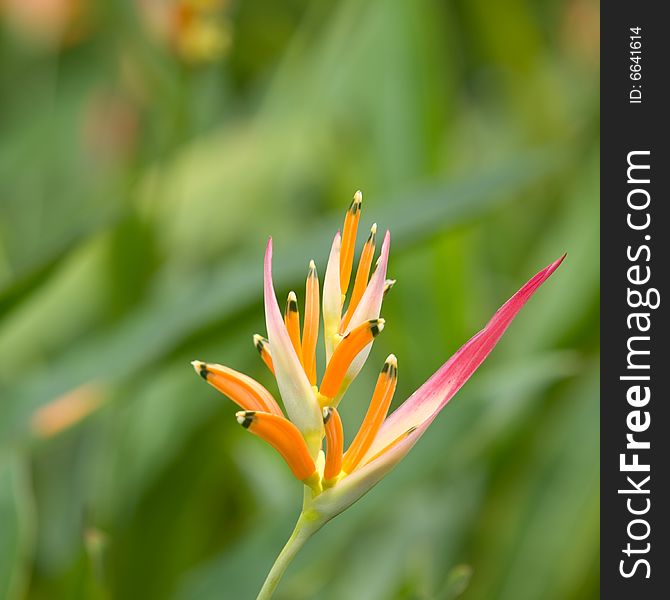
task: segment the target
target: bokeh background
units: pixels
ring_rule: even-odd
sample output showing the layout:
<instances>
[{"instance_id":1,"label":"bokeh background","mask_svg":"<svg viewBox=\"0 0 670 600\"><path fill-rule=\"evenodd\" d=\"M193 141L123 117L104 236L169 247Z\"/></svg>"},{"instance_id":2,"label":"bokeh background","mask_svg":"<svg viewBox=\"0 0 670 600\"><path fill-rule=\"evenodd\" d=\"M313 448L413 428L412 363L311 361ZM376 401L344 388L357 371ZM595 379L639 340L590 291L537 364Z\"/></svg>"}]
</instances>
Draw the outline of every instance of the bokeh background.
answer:
<instances>
[{"instance_id":1,"label":"bokeh background","mask_svg":"<svg viewBox=\"0 0 670 600\"><path fill-rule=\"evenodd\" d=\"M0 22L0 599L252 599L297 516L302 492L278 455L235 423L235 406L197 378L188 362L195 358L223 363L248 373L276 391L251 342L253 332L265 333L261 300L262 254L268 234L274 235L278 296L294 288L302 300L308 260L314 257L322 277L329 244L355 189L364 190L363 229L375 221L393 233L389 275L399 281L385 300L386 329L342 407L349 440L362 416L380 366L389 352L398 354L400 379L395 402L403 400L471 336L524 281L567 250L568 259L525 308L494 353L391 476L312 539L285 576L277 598L341 600L462 599L567 600L597 597L599 589L598 266L599 5L591 0L314 1L234 0L1 0Z\"/></svg>"}]
</instances>

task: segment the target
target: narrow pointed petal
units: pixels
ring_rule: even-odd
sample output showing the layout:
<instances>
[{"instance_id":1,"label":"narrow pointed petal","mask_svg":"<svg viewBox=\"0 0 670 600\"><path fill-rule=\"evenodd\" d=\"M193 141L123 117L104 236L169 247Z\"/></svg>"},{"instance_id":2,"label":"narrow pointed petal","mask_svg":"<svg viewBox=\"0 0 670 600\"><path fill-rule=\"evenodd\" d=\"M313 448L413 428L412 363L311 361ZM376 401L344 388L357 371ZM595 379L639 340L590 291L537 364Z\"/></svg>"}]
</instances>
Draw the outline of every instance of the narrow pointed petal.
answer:
<instances>
[{"instance_id":1,"label":"narrow pointed petal","mask_svg":"<svg viewBox=\"0 0 670 600\"><path fill-rule=\"evenodd\" d=\"M264 411L282 416L282 412L271 393L258 382L244 374L222 365L193 360L191 364L201 377L216 389L225 395L243 409Z\"/></svg>"},{"instance_id":2,"label":"narrow pointed petal","mask_svg":"<svg viewBox=\"0 0 670 600\"><path fill-rule=\"evenodd\" d=\"M300 432L293 423L283 417L264 412L252 411L241 411L236 414L237 422L252 433L264 440L276 449L284 459L295 477L299 480L305 482L318 478L316 465Z\"/></svg>"},{"instance_id":3,"label":"narrow pointed petal","mask_svg":"<svg viewBox=\"0 0 670 600\"><path fill-rule=\"evenodd\" d=\"M354 257L358 223L360 219L362 200L362 193L360 190L355 193L351 204L346 214L342 234L342 250L340 258L340 286L344 295L348 290Z\"/></svg>"},{"instance_id":4,"label":"narrow pointed petal","mask_svg":"<svg viewBox=\"0 0 670 600\"><path fill-rule=\"evenodd\" d=\"M342 381L352 360L356 357L362 348L370 343L384 328L384 319L373 319L362 324L347 334L334 351L324 374L319 392L323 396L330 399L335 398L341 386Z\"/></svg>"},{"instance_id":5,"label":"narrow pointed petal","mask_svg":"<svg viewBox=\"0 0 670 600\"><path fill-rule=\"evenodd\" d=\"M342 306L342 294L340 286L340 261L341 239L339 231L333 240L325 274L322 305L323 303L324 337L326 353L326 360L329 361L335 346L341 318Z\"/></svg>"},{"instance_id":6,"label":"narrow pointed petal","mask_svg":"<svg viewBox=\"0 0 670 600\"><path fill-rule=\"evenodd\" d=\"M336 487L323 493L314 503L314 509L332 517L345 509L369 490L403 458L425 431L442 409L482 363L500 339L518 312L548 277L556 270L563 260L563 256L535 275L497 311L486 327L468 341L420 388L385 421L358 469L340 481Z\"/></svg>"},{"instance_id":7,"label":"narrow pointed petal","mask_svg":"<svg viewBox=\"0 0 670 600\"><path fill-rule=\"evenodd\" d=\"M295 292L291 291L289 294L284 315L284 321L295 351L302 363L302 351L300 333L300 320L297 299Z\"/></svg>"},{"instance_id":8,"label":"narrow pointed petal","mask_svg":"<svg viewBox=\"0 0 670 600\"><path fill-rule=\"evenodd\" d=\"M304 368L309 380L312 385L316 385L316 348L317 344L320 314L319 301L319 283L315 264L313 260L309 263L309 271L306 282L305 313L302 341L302 360Z\"/></svg>"},{"instance_id":9,"label":"narrow pointed petal","mask_svg":"<svg viewBox=\"0 0 670 600\"><path fill-rule=\"evenodd\" d=\"M393 287L396 283L396 279L386 279L383 292L383 296L384 298Z\"/></svg>"},{"instance_id":10,"label":"narrow pointed petal","mask_svg":"<svg viewBox=\"0 0 670 600\"><path fill-rule=\"evenodd\" d=\"M279 308L273 286L271 269L272 257L272 241L270 238L266 251L264 269L264 292L266 324L277 382L289 418L301 431L314 457L320 448L323 426L321 411L316 397L291 341Z\"/></svg>"},{"instance_id":11,"label":"narrow pointed petal","mask_svg":"<svg viewBox=\"0 0 670 600\"><path fill-rule=\"evenodd\" d=\"M272 360L271 353L269 345L269 340L258 334L253 334L253 342L263 361L273 375L274 375L274 366Z\"/></svg>"},{"instance_id":12,"label":"narrow pointed petal","mask_svg":"<svg viewBox=\"0 0 670 600\"><path fill-rule=\"evenodd\" d=\"M342 470L346 473L352 473L367 453L373 442L388 412L397 384L397 358L391 354L387 359L377 381L370 405L359 430L347 451L342 464Z\"/></svg>"},{"instance_id":13,"label":"narrow pointed petal","mask_svg":"<svg viewBox=\"0 0 670 600\"><path fill-rule=\"evenodd\" d=\"M324 407L323 412L324 423L326 434L326 454L323 478L323 483L324 487L332 487L335 483L342 467L344 436L342 422L337 410L332 407Z\"/></svg>"}]
</instances>

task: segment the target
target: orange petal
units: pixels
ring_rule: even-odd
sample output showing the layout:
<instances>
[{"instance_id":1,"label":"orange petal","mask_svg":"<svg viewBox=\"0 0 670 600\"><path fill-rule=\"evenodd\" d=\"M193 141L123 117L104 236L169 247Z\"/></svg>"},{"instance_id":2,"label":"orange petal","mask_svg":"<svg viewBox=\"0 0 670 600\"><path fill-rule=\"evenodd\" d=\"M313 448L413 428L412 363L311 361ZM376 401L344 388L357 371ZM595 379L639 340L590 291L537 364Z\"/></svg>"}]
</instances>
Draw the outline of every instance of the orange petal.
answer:
<instances>
[{"instance_id":1,"label":"orange petal","mask_svg":"<svg viewBox=\"0 0 670 600\"><path fill-rule=\"evenodd\" d=\"M331 487L335 482L342 469L343 445L344 437L342 423L337 410L333 407L327 407L323 409L324 423L326 435L326 458L324 470L324 487Z\"/></svg>"},{"instance_id":2,"label":"orange petal","mask_svg":"<svg viewBox=\"0 0 670 600\"><path fill-rule=\"evenodd\" d=\"M321 385L320 391L321 395L327 398L332 398L336 396L348 368L351 363L361 350L371 342L382 330L384 326L384 319L372 319L363 323L345 336L336 348L327 366Z\"/></svg>"},{"instance_id":3,"label":"orange petal","mask_svg":"<svg viewBox=\"0 0 670 600\"><path fill-rule=\"evenodd\" d=\"M274 367L271 354L269 343L268 339L258 334L254 334L253 338L253 342L263 361L274 376Z\"/></svg>"},{"instance_id":4,"label":"orange petal","mask_svg":"<svg viewBox=\"0 0 670 600\"><path fill-rule=\"evenodd\" d=\"M371 402L365 417L357 434L347 451L343 461L342 470L346 473L350 473L356 468L371 446L388 412L397 384L397 361L395 355L390 355L387 359L378 378Z\"/></svg>"},{"instance_id":5,"label":"orange petal","mask_svg":"<svg viewBox=\"0 0 670 600\"><path fill-rule=\"evenodd\" d=\"M239 424L267 442L280 453L297 479L304 482L313 480L316 472L316 467L305 441L297 427L286 418L265 412L251 411L241 411L235 414ZM318 480L318 473L315 478Z\"/></svg>"},{"instance_id":6,"label":"orange petal","mask_svg":"<svg viewBox=\"0 0 670 600\"><path fill-rule=\"evenodd\" d=\"M222 365L202 362L196 360L191 363L197 373L211 385L227 396L240 407L246 410L255 410L264 411L282 416L282 412L271 394L259 383L245 375Z\"/></svg>"},{"instance_id":7,"label":"orange petal","mask_svg":"<svg viewBox=\"0 0 670 600\"><path fill-rule=\"evenodd\" d=\"M285 324L295 351L300 360L302 356L302 353L300 335L300 322L297 299L295 294L292 290L288 296L284 317Z\"/></svg>"},{"instance_id":8,"label":"orange petal","mask_svg":"<svg viewBox=\"0 0 670 600\"><path fill-rule=\"evenodd\" d=\"M349 285L354 256L357 228L361 213L362 197L362 193L358 190L354 195L352 202L346 214L344 222L342 237L342 243L340 257L340 286L342 294L346 294Z\"/></svg>"},{"instance_id":9,"label":"orange petal","mask_svg":"<svg viewBox=\"0 0 670 600\"><path fill-rule=\"evenodd\" d=\"M305 371L311 384L315 386L316 380L316 349L318 337L319 321L319 305L320 301L319 294L319 283L314 260L310 261L309 270L306 282L305 311L302 340L302 360Z\"/></svg>"}]
</instances>

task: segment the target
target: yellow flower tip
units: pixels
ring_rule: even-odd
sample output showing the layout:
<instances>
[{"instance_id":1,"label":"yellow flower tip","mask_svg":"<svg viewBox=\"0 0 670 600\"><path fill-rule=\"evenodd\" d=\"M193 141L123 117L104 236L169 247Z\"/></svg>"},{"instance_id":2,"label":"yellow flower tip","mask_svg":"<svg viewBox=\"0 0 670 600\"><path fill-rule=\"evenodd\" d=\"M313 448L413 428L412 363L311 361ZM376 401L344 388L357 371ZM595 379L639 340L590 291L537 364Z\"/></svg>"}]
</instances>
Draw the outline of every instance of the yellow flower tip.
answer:
<instances>
[{"instance_id":1,"label":"yellow flower tip","mask_svg":"<svg viewBox=\"0 0 670 600\"><path fill-rule=\"evenodd\" d=\"M252 340L253 338L253 343L263 361L271 372L274 374L274 367L269 347L269 343L268 339L258 334L254 334Z\"/></svg>"},{"instance_id":2,"label":"yellow flower tip","mask_svg":"<svg viewBox=\"0 0 670 600\"><path fill-rule=\"evenodd\" d=\"M200 376L205 380L207 380L208 372L207 365L203 362L198 360L194 360L190 362L196 373Z\"/></svg>"},{"instance_id":3,"label":"yellow flower tip","mask_svg":"<svg viewBox=\"0 0 670 600\"><path fill-rule=\"evenodd\" d=\"M378 319L373 319L369 321L370 327L370 332L374 338L382 332L385 326L385 319L380 318Z\"/></svg>"},{"instance_id":4,"label":"yellow flower tip","mask_svg":"<svg viewBox=\"0 0 670 600\"><path fill-rule=\"evenodd\" d=\"M339 341L347 340L352 337L352 335L355 331L359 332L365 329L369 331L373 338L377 336L384 328L385 324L385 319L381 318L376 319L371 319L361 325L353 330L344 335L338 334Z\"/></svg>"},{"instance_id":5,"label":"yellow flower tip","mask_svg":"<svg viewBox=\"0 0 670 600\"><path fill-rule=\"evenodd\" d=\"M374 240L375 237L377 232L377 223L373 223L372 227L371 225L369 240L368 241Z\"/></svg>"},{"instance_id":6,"label":"yellow flower tip","mask_svg":"<svg viewBox=\"0 0 670 600\"><path fill-rule=\"evenodd\" d=\"M386 360L382 369L382 373L386 373L391 380L396 379L397 377L397 359L395 355L391 354Z\"/></svg>"},{"instance_id":7,"label":"yellow flower tip","mask_svg":"<svg viewBox=\"0 0 670 600\"><path fill-rule=\"evenodd\" d=\"M384 297L393 287L396 283L396 279L386 279L385 282L383 292Z\"/></svg>"},{"instance_id":8,"label":"yellow flower tip","mask_svg":"<svg viewBox=\"0 0 670 600\"><path fill-rule=\"evenodd\" d=\"M248 429L252 423L255 415L255 411L239 411L235 414L238 424L239 424L246 429Z\"/></svg>"},{"instance_id":9,"label":"yellow flower tip","mask_svg":"<svg viewBox=\"0 0 670 600\"><path fill-rule=\"evenodd\" d=\"M291 291L288 296L287 303L287 310L291 312L298 312L297 296L296 295L294 291Z\"/></svg>"},{"instance_id":10,"label":"yellow flower tip","mask_svg":"<svg viewBox=\"0 0 670 600\"><path fill-rule=\"evenodd\" d=\"M362 195L362 191L358 190L354 194L352 202L348 210L354 214L360 210L362 203L363 196Z\"/></svg>"},{"instance_id":11,"label":"yellow flower tip","mask_svg":"<svg viewBox=\"0 0 670 600\"><path fill-rule=\"evenodd\" d=\"M316 270L316 267L315 262L312 258L309 263L309 270L311 276Z\"/></svg>"},{"instance_id":12,"label":"yellow flower tip","mask_svg":"<svg viewBox=\"0 0 670 600\"><path fill-rule=\"evenodd\" d=\"M300 329L300 322L297 298L295 292L291 291L288 295L284 318L285 324L291 341L297 356L302 364L302 349Z\"/></svg>"}]
</instances>

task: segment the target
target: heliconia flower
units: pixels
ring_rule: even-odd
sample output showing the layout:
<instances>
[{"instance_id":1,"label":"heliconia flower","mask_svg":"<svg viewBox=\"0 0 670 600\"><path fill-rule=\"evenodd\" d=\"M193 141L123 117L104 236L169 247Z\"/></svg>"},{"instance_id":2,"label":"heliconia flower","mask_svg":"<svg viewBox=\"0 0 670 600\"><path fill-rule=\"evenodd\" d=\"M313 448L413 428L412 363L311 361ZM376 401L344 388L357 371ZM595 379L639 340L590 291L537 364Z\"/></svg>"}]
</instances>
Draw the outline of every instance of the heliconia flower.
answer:
<instances>
[{"instance_id":1,"label":"heliconia flower","mask_svg":"<svg viewBox=\"0 0 670 600\"><path fill-rule=\"evenodd\" d=\"M327 265L321 301L326 362L321 381L317 386L316 350L320 318L318 277L315 262L310 260L305 290L304 319L301 331L299 303L295 293L290 291L283 317L278 304L272 282L272 238L267 244L264 267L264 292L267 339L257 334L252 338L262 359L276 379L286 416L268 390L255 380L222 365L193 361L194 368L206 381L233 400L242 410L235 415L241 425L273 446L285 460L294 476L309 490L294 534L272 569L258 598L269 598L290 559L311 534L366 493L405 456L442 409L490 353L520 309L561 263L565 255L539 272L500 308L486 326L466 343L421 387L388 416L397 383L399 363L393 353L387 358L378 377L367 412L357 433L346 451L338 406L350 384L360 371L369 355L374 339L386 326L380 315L383 298L396 282L386 277L391 235L386 232L374 271L370 274L374 259L377 227L374 223L363 247L351 286L357 232L362 206L362 193L357 191L346 215L342 231L334 236Z\"/></svg>"}]
</instances>

